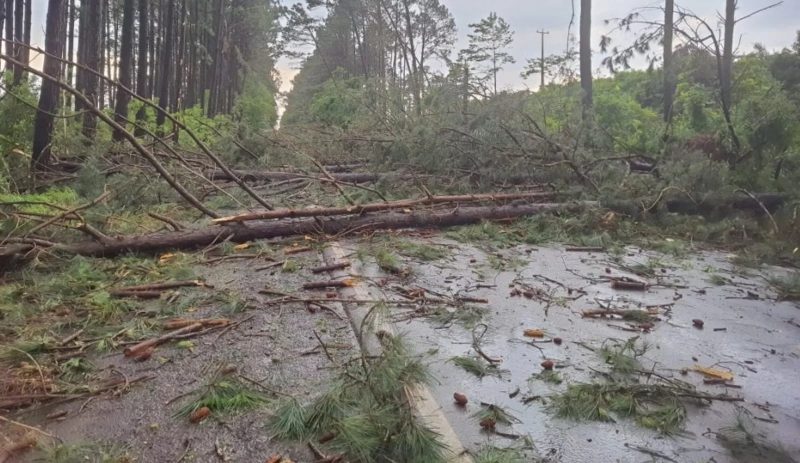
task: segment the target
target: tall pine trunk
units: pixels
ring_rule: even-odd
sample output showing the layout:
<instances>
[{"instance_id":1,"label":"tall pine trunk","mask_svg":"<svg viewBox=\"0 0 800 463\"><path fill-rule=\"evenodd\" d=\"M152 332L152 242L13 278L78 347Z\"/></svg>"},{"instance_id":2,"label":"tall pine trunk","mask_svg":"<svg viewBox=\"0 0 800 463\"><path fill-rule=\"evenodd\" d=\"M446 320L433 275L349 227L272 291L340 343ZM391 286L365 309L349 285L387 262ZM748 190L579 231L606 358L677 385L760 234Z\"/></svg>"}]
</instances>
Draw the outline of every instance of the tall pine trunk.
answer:
<instances>
[{"instance_id":1,"label":"tall pine trunk","mask_svg":"<svg viewBox=\"0 0 800 463\"><path fill-rule=\"evenodd\" d=\"M735 17L735 13L737 5L737 0L727 0L724 24L724 40L720 71L719 73L721 102L723 113L731 140L733 144L734 152L733 157L737 156L741 148L740 142L733 125L732 118L732 76L733 64L734 30L736 21ZM735 165L735 159L731 158L731 162Z\"/></svg>"},{"instance_id":2,"label":"tall pine trunk","mask_svg":"<svg viewBox=\"0 0 800 463\"><path fill-rule=\"evenodd\" d=\"M165 112L169 106L169 91L172 69L172 63L174 52L174 18L175 0L168 0L165 17L165 32L162 65L159 75L158 86L159 84L158 104L164 111L159 111L156 122L162 132L166 117Z\"/></svg>"},{"instance_id":3,"label":"tall pine trunk","mask_svg":"<svg viewBox=\"0 0 800 463\"><path fill-rule=\"evenodd\" d=\"M83 60L82 64L88 68L97 72L102 72L100 52L103 44L102 40L103 18L103 0L82 0L81 11L81 21L86 23L82 27L84 35L79 39L83 44L82 56ZM98 77L90 72L83 72L83 93L93 105L99 106L99 87ZM82 132L89 140L93 140L96 131L97 121L96 117L91 111L86 111L83 116L83 127Z\"/></svg>"},{"instance_id":4,"label":"tall pine trunk","mask_svg":"<svg viewBox=\"0 0 800 463\"><path fill-rule=\"evenodd\" d=\"M591 0L581 0L580 23L579 37L580 43L580 77L582 93L582 98L583 116L585 121L589 115L590 116L593 103L592 70L591 43Z\"/></svg>"},{"instance_id":5,"label":"tall pine trunk","mask_svg":"<svg viewBox=\"0 0 800 463\"><path fill-rule=\"evenodd\" d=\"M23 24L24 20L25 0L15 0L14 11L14 25L13 38L15 42L19 43L23 42L24 36L23 34L24 28ZM19 66L15 66L13 76L13 85L18 85L21 81L23 77L23 69ZM15 43L13 55L16 60L21 61L22 55L22 47Z\"/></svg>"},{"instance_id":6,"label":"tall pine trunk","mask_svg":"<svg viewBox=\"0 0 800 463\"><path fill-rule=\"evenodd\" d=\"M119 61L119 74L118 79L121 86L117 89L115 105L115 121L123 127L127 124L126 120L128 115L128 104L131 96L122 87L130 88L132 77L134 27L135 5L136 0L124 0L122 32ZM122 132L115 131L113 135L114 140L120 141L124 138Z\"/></svg>"},{"instance_id":7,"label":"tall pine trunk","mask_svg":"<svg viewBox=\"0 0 800 463\"><path fill-rule=\"evenodd\" d=\"M663 50L663 117L665 122L669 123L672 119L672 112L675 88L675 79L673 61L673 45L674 11L674 0L665 0L665 8Z\"/></svg>"},{"instance_id":8,"label":"tall pine trunk","mask_svg":"<svg viewBox=\"0 0 800 463\"><path fill-rule=\"evenodd\" d=\"M5 27L6 53L9 56L14 56L14 50L15 48L13 44L14 34L14 0L5 0L5 9L6 17L4 27ZM13 70L14 66L7 62L6 70L8 71Z\"/></svg>"},{"instance_id":9,"label":"tall pine trunk","mask_svg":"<svg viewBox=\"0 0 800 463\"><path fill-rule=\"evenodd\" d=\"M57 110L59 102L59 86L51 80L42 80L38 110L35 117L31 165L31 171L39 171L47 169L51 162L51 140L54 123L54 114ZM66 0L49 0L46 23L45 40L45 49L48 54L44 57L43 72L57 80L61 80L61 64L58 59L63 53L63 45L62 37L64 33L66 14Z\"/></svg>"},{"instance_id":10,"label":"tall pine trunk","mask_svg":"<svg viewBox=\"0 0 800 463\"><path fill-rule=\"evenodd\" d=\"M139 26L136 87L136 94L149 99L150 95L148 85L148 73L149 27L149 16L148 14L149 0L138 0L138 28ZM143 104L136 113L136 122L144 121L146 117L146 108ZM134 132L139 137L145 133L137 127Z\"/></svg>"}]
</instances>

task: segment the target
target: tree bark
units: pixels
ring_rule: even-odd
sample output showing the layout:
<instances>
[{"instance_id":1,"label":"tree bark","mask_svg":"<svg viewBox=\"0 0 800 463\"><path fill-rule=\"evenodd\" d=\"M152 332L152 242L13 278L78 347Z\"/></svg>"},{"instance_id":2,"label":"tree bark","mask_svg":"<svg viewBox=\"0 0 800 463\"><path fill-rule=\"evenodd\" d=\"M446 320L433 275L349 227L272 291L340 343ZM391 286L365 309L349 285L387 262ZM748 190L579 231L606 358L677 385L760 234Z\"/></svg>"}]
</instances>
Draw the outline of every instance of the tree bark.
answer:
<instances>
[{"instance_id":1,"label":"tree bark","mask_svg":"<svg viewBox=\"0 0 800 463\"><path fill-rule=\"evenodd\" d=\"M102 0L81 0L81 22L85 23L82 28L84 35L78 38L83 45L83 61L79 63L97 72L102 72L100 56L100 51L103 46L102 40L103 16ZM83 92L93 106L99 106L98 92L99 88L98 78L93 73L83 72L83 88L77 89ZM97 118L93 111L86 111L83 116L83 135L90 140L94 140L97 124ZM85 109L81 104L78 109Z\"/></svg>"},{"instance_id":2,"label":"tree bark","mask_svg":"<svg viewBox=\"0 0 800 463\"><path fill-rule=\"evenodd\" d=\"M10 56L14 56L14 50L15 48L13 44L14 36L14 0L5 0L5 9L6 17L4 27L5 25L6 54ZM8 62L5 70L9 71L13 70L13 66Z\"/></svg>"},{"instance_id":3,"label":"tree bark","mask_svg":"<svg viewBox=\"0 0 800 463\"><path fill-rule=\"evenodd\" d=\"M548 199L553 197L554 193L544 192L526 193L488 194L437 196L418 199L411 199L379 203L374 203L351 206L318 208L294 209L279 209L268 211L250 212L214 219L213 223L222 224L258 220L309 217L325 217L341 215L358 215L375 212L403 209L409 209L420 206L439 204L457 204L487 202L497 203L518 200Z\"/></svg>"},{"instance_id":4,"label":"tree bark","mask_svg":"<svg viewBox=\"0 0 800 463\"><path fill-rule=\"evenodd\" d=\"M50 79L43 79L38 106L38 110L35 117L31 165L31 171L43 171L51 164L51 139L54 122L54 114L58 107L60 93L58 84ZM45 51L54 56L60 56L63 52L63 43L61 39L64 32L66 15L65 0L49 0L46 22L45 41ZM56 81L61 79L61 64L55 57L45 56L42 71Z\"/></svg>"},{"instance_id":5,"label":"tree bark","mask_svg":"<svg viewBox=\"0 0 800 463\"><path fill-rule=\"evenodd\" d=\"M244 181L275 181L306 178L313 180L327 181L327 177L291 172L269 171L243 171L235 170L231 172L237 177ZM375 182L383 178L392 176L391 174L365 173L331 173L331 177L336 181L348 183L364 183ZM233 181L233 177L222 171L214 171L208 174L209 180ZM409 175L405 178L413 178L414 176ZM393 176L397 179L403 176Z\"/></svg>"},{"instance_id":6,"label":"tree bark","mask_svg":"<svg viewBox=\"0 0 800 463\"><path fill-rule=\"evenodd\" d=\"M506 220L543 213L556 210L585 207L595 203L587 203L578 205L556 204L541 204L521 206L484 207L461 208L445 212L433 212L389 213L363 217L338 218L325 220L315 218L297 221L292 220L277 222L251 224L247 227L232 225L220 227L214 226L195 230L179 232L169 232L119 238L107 243L89 242L56 245L53 249L70 254L93 256L111 257L131 252L142 253L157 253L167 250L200 248L226 241L238 243L261 239L312 234L340 235L350 232L385 229L422 228L434 228L456 226L477 223L483 220Z\"/></svg>"},{"instance_id":7,"label":"tree bark","mask_svg":"<svg viewBox=\"0 0 800 463\"><path fill-rule=\"evenodd\" d=\"M16 42L23 42L23 32L24 28L23 26L25 5L24 0L15 0L14 11L14 28L13 37ZM23 69L19 66L15 66L13 74L13 85L15 86L22 82L23 75ZM22 57L21 53L22 47L15 45L13 55L16 60Z\"/></svg>"},{"instance_id":8,"label":"tree bark","mask_svg":"<svg viewBox=\"0 0 800 463\"><path fill-rule=\"evenodd\" d=\"M168 0L166 8L165 23L166 27L164 41L164 48L159 83L159 106L165 109L169 107L169 89L171 78L171 66L174 53L173 49L174 39L174 35L173 31L174 23L173 17L175 0ZM163 126L166 120L166 117L163 112L159 112L157 116L156 122L159 128L163 131Z\"/></svg>"},{"instance_id":9,"label":"tree bark","mask_svg":"<svg viewBox=\"0 0 800 463\"><path fill-rule=\"evenodd\" d=\"M584 121L590 115L593 102L592 69L591 42L591 0L581 0L580 23L580 48L579 52L580 56L580 77L582 93L582 102Z\"/></svg>"},{"instance_id":10,"label":"tree bark","mask_svg":"<svg viewBox=\"0 0 800 463\"><path fill-rule=\"evenodd\" d=\"M124 0L122 34L119 61L119 83L122 85L117 90L115 106L115 121L125 129L128 113L128 104L131 96L121 87L130 87L132 78L133 46L134 32L135 0ZM120 141L124 139L124 134L116 130L113 135L114 141Z\"/></svg>"},{"instance_id":11,"label":"tree bark","mask_svg":"<svg viewBox=\"0 0 800 463\"><path fill-rule=\"evenodd\" d=\"M675 79L673 61L673 45L674 11L674 0L665 0L665 8L663 49L663 119L668 124L672 119L672 112L675 87Z\"/></svg>"},{"instance_id":12,"label":"tree bark","mask_svg":"<svg viewBox=\"0 0 800 463\"><path fill-rule=\"evenodd\" d=\"M733 64L734 30L736 22L735 15L737 4L737 0L726 0L726 10L724 24L724 39L720 73L720 93L723 112L734 147L733 159L731 161L735 160L739 153L741 148L739 139L733 126L732 117L732 74Z\"/></svg>"}]
</instances>

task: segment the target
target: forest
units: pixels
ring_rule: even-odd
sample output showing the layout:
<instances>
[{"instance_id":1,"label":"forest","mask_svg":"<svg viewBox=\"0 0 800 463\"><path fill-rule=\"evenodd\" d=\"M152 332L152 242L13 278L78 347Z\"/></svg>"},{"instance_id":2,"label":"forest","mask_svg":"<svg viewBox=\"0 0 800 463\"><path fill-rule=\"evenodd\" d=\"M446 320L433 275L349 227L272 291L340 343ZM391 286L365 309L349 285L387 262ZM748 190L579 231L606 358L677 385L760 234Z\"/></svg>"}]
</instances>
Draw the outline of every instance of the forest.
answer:
<instances>
[{"instance_id":1,"label":"forest","mask_svg":"<svg viewBox=\"0 0 800 463\"><path fill-rule=\"evenodd\" d=\"M540 30L521 58L512 22L485 6L481 20L463 26L445 0L0 0L0 377L0 462L258 461L396 462L651 461L794 462L800 458L797 402L784 388L800 379L797 312L800 287L800 29L786 36L781 48L742 44L755 20L770 14L792 15L792 2L717 0L714 15L668 0L635 6L617 17L597 17L598 0L562 2L564 34ZM507 86L509 69L520 69L519 86ZM545 39L561 43L556 53L545 53Z\"/></svg>"}]
</instances>

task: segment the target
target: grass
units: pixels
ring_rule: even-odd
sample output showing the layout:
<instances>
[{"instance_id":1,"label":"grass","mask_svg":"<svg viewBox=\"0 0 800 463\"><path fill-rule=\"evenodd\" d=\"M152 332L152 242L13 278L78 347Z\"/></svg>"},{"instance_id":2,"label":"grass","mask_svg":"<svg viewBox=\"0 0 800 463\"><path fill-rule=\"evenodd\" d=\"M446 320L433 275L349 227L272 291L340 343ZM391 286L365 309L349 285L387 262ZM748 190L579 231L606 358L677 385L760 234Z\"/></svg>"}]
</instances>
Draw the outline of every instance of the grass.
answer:
<instances>
[{"instance_id":1,"label":"grass","mask_svg":"<svg viewBox=\"0 0 800 463\"><path fill-rule=\"evenodd\" d=\"M400 274L404 272L400 259L391 251L385 248L379 248L374 251L374 257L377 265L382 271L393 274Z\"/></svg>"},{"instance_id":2,"label":"grass","mask_svg":"<svg viewBox=\"0 0 800 463\"><path fill-rule=\"evenodd\" d=\"M450 310L446 307L436 307L429 313L428 317L432 320L445 326L456 323L467 328L471 328L484 319L488 311L486 308L473 305L466 305Z\"/></svg>"},{"instance_id":3,"label":"grass","mask_svg":"<svg viewBox=\"0 0 800 463\"><path fill-rule=\"evenodd\" d=\"M610 365L613 372L625 375L629 375L641 370L641 365L638 359L645 354L649 347L645 342L639 342L638 335L623 342L618 340L610 339L604 341L598 352L606 364Z\"/></svg>"},{"instance_id":4,"label":"grass","mask_svg":"<svg viewBox=\"0 0 800 463\"><path fill-rule=\"evenodd\" d=\"M541 372L534 375L533 378L538 379L546 383L553 384L562 384L563 380L559 373L553 370L545 370Z\"/></svg>"},{"instance_id":5,"label":"grass","mask_svg":"<svg viewBox=\"0 0 800 463\"><path fill-rule=\"evenodd\" d=\"M402 255L423 261L428 262L444 259L450 255L449 249L444 246L438 245L433 245L405 240L396 240L391 244L397 252Z\"/></svg>"},{"instance_id":6,"label":"grass","mask_svg":"<svg viewBox=\"0 0 800 463\"><path fill-rule=\"evenodd\" d=\"M797 461L779 444L770 441L767 434L757 428L751 412L742 407L737 407L737 413L734 424L721 429L715 434L722 445L730 451L731 455L739 461L745 462L793 463Z\"/></svg>"},{"instance_id":7,"label":"grass","mask_svg":"<svg viewBox=\"0 0 800 463\"><path fill-rule=\"evenodd\" d=\"M92 442L83 442L85 443L60 444L49 447L44 447L39 453L35 461L46 463L130 463L136 460L131 456L129 448L119 444Z\"/></svg>"},{"instance_id":8,"label":"grass","mask_svg":"<svg viewBox=\"0 0 800 463\"><path fill-rule=\"evenodd\" d=\"M479 357L463 356L457 356L450 359L453 364L474 375L480 378L488 376L502 376L502 370L498 369L496 365L492 364L485 360Z\"/></svg>"},{"instance_id":9,"label":"grass","mask_svg":"<svg viewBox=\"0 0 800 463\"><path fill-rule=\"evenodd\" d=\"M525 463L528 461L525 457L524 453L520 450L515 448L501 448L493 446L488 446L483 448L475 455L474 462L477 463Z\"/></svg>"},{"instance_id":10,"label":"grass","mask_svg":"<svg viewBox=\"0 0 800 463\"><path fill-rule=\"evenodd\" d=\"M480 422L490 421L492 423L500 424L509 426L515 423L519 423L520 421L502 407L492 404L483 404L480 410L479 410L471 416Z\"/></svg>"},{"instance_id":11,"label":"grass","mask_svg":"<svg viewBox=\"0 0 800 463\"><path fill-rule=\"evenodd\" d=\"M506 257L495 254L488 254L488 262L490 267L497 271L509 271L518 269L522 267L526 264L525 260L514 257Z\"/></svg>"},{"instance_id":12,"label":"grass","mask_svg":"<svg viewBox=\"0 0 800 463\"><path fill-rule=\"evenodd\" d=\"M215 414L224 414L257 408L268 403L268 399L264 395L249 388L236 378L217 373L207 384L191 395L191 399L176 411L174 417L186 417L202 407L207 407Z\"/></svg>"},{"instance_id":13,"label":"grass","mask_svg":"<svg viewBox=\"0 0 800 463\"><path fill-rule=\"evenodd\" d=\"M785 300L796 301L800 300L800 272L796 272L791 275L783 278L774 278L769 281L778 294L778 298L781 300Z\"/></svg>"},{"instance_id":14,"label":"grass","mask_svg":"<svg viewBox=\"0 0 800 463\"><path fill-rule=\"evenodd\" d=\"M438 434L423 425L410 407L405 394L406 387L428 382L431 378L420 359L410 354L401 338L386 338L383 354L376 358L360 358L348 363L324 394L305 406L295 399L284 401L276 410L269 426L274 436L283 440L301 441L318 438L331 432L335 436L323 446L332 453L341 453L350 461L373 462L426 462L437 463L446 461L445 448L438 438Z\"/></svg>"},{"instance_id":15,"label":"grass","mask_svg":"<svg viewBox=\"0 0 800 463\"><path fill-rule=\"evenodd\" d=\"M668 387L656 385L609 383L611 384L593 383L589 384L570 384L566 391L552 397L548 406L558 417L579 420L614 422L619 418L632 418L641 426L659 431L664 434L673 434L681 430L686 418L686 409L673 390Z\"/></svg>"}]
</instances>

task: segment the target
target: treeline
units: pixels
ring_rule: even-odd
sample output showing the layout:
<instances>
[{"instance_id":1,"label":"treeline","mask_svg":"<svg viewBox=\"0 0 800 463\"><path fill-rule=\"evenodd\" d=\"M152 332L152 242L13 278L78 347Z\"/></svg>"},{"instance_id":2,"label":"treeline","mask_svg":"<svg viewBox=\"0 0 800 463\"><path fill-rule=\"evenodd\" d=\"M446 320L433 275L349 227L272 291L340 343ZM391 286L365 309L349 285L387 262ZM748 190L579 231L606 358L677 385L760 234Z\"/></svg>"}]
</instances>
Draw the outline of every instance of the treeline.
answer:
<instances>
[{"instance_id":1,"label":"treeline","mask_svg":"<svg viewBox=\"0 0 800 463\"><path fill-rule=\"evenodd\" d=\"M52 133L56 116L74 113L80 120L82 136L90 144L97 134L97 115L56 81L61 81L88 99L90 105L100 110L113 112L115 121L128 131L135 123L138 135L154 116L157 129L162 134L171 130L165 127L166 117L162 111L148 112L144 105L132 103L131 92L174 114L188 108L200 108L206 117L234 113L241 95L247 91L272 97L275 92L274 64L277 54L279 7L274 0L48 0L43 71L50 77L42 80L32 144L32 168L45 171L51 163ZM11 92L28 78L31 53L30 32L31 0L10 0L3 4L7 66L13 77L8 87ZM274 111L274 100L260 101ZM113 139L122 139L118 130Z\"/></svg>"}]
</instances>

